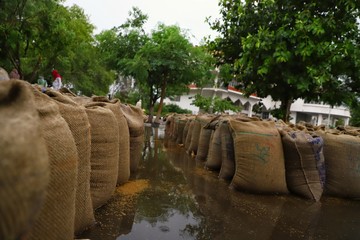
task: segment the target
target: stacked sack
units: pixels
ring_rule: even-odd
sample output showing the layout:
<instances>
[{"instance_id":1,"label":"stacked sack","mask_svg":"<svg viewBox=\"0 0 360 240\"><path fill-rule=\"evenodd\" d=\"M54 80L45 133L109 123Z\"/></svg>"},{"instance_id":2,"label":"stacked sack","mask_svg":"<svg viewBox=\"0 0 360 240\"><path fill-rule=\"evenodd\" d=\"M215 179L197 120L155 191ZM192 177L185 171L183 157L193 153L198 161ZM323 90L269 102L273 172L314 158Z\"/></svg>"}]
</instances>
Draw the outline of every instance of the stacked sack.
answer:
<instances>
[{"instance_id":1,"label":"stacked sack","mask_svg":"<svg viewBox=\"0 0 360 240\"><path fill-rule=\"evenodd\" d=\"M118 99L110 100L103 97L80 97L63 88L59 91L44 89L20 80L0 81L0 117L2 121L0 129L0 180L3 186L0 190L1 201L0 206L0 239L71 239L95 223L94 210L103 205L111 198L117 185L128 181L130 174L130 134L135 132L137 137L141 136L143 127L143 121L137 121L135 125L128 126L128 120L123 112L123 107ZM133 109L135 119L143 118L143 114L137 109Z\"/></svg>"},{"instance_id":2,"label":"stacked sack","mask_svg":"<svg viewBox=\"0 0 360 240\"><path fill-rule=\"evenodd\" d=\"M47 194L47 188L49 184L50 172L49 156L46 143L42 131L42 126L32 91L25 82L17 80L10 81L0 81L0 117L1 121L0 128L0 180L1 184L0 193L0 239L24 239L28 234L34 223L39 216Z\"/></svg>"},{"instance_id":3,"label":"stacked sack","mask_svg":"<svg viewBox=\"0 0 360 240\"><path fill-rule=\"evenodd\" d=\"M197 161L203 162L203 166L212 171L219 172L219 178L230 181L230 187L242 191L257 193L284 194L291 193L310 200L319 201L323 195L329 195L348 198L360 198L360 162L359 158L360 148L360 129L352 127L333 129L326 129L324 125L316 126L302 122L295 124L287 124L281 121L264 121L260 119L237 115L227 115L215 116L205 125L199 124L199 119L204 115L192 116L171 115L167 122L169 131L165 134L177 135L176 142L180 133L173 132L180 127L172 127L181 119L187 119L182 130L182 141L187 152L194 154ZM202 136L205 129L207 129L206 136Z\"/></svg>"},{"instance_id":4,"label":"stacked sack","mask_svg":"<svg viewBox=\"0 0 360 240\"><path fill-rule=\"evenodd\" d=\"M339 197L350 198L360 198L360 131L356 128L347 127L347 128L323 131L317 131L316 133L324 139L324 153L326 172L325 194Z\"/></svg>"},{"instance_id":5,"label":"stacked sack","mask_svg":"<svg viewBox=\"0 0 360 240\"><path fill-rule=\"evenodd\" d=\"M80 233L87 227L95 222L90 191L90 174L91 168L90 164L91 152L91 143L90 124L84 107L78 104L69 97L57 91L50 89L48 89L45 93L58 105L60 113L67 123L70 129L75 142L78 155L76 192L75 201L75 234Z\"/></svg>"},{"instance_id":6,"label":"stacked sack","mask_svg":"<svg viewBox=\"0 0 360 240\"><path fill-rule=\"evenodd\" d=\"M128 125L130 141L130 172L136 172L140 161L142 156L142 151L144 140L145 131L144 126L144 117L142 109L139 108L130 104L129 105L125 104L121 104L120 107L123 113Z\"/></svg>"},{"instance_id":7,"label":"stacked sack","mask_svg":"<svg viewBox=\"0 0 360 240\"><path fill-rule=\"evenodd\" d=\"M46 191L46 197L39 216L36 220L33 227L30 232L29 239L55 239L62 235L64 239L70 239L74 236L75 214L75 201L77 174L78 155L74 139L70 129L66 121L61 115L58 105L48 96L35 87L28 84L28 88L31 89L35 98L35 107L40 117L41 131L45 140L49 156L50 172L50 181Z\"/></svg>"},{"instance_id":8,"label":"stacked sack","mask_svg":"<svg viewBox=\"0 0 360 240\"><path fill-rule=\"evenodd\" d=\"M231 186L237 189L257 193L288 193L286 182L285 173L285 167L283 150L280 133L275 126L275 123L271 121L252 121L230 120L229 124L232 130L234 145L236 170L232 181Z\"/></svg>"},{"instance_id":9,"label":"stacked sack","mask_svg":"<svg viewBox=\"0 0 360 240\"><path fill-rule=\"evenodd\" d=\"M325 182L325 161L323 151L324 141L320 136L312 135L304 131L281 131L283 145L284 149L286 172L286 179L289 190L293 193L308 199L319 201L323 193Z\"/></svg>"}]
</instances>

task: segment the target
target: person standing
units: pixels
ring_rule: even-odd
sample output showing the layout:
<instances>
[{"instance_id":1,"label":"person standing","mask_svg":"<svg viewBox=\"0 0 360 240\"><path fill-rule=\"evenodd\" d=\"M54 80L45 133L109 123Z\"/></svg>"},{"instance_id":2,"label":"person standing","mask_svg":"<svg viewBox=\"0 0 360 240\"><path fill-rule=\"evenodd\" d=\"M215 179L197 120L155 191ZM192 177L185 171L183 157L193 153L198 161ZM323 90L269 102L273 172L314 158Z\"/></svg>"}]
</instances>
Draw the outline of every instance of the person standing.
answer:
<instances>
[{"instance_id":1,"label":"person standing","mask_svg":"<svg viewBox=\"0 0 360 240\"><path fill-rule=\"evenodd\" d=\"M43 76L39 76L39 79L37 81L38 84L41 88L42 92L45 92L48 85L46 80L45 80Z\"/></svg>"},{"instance_id":2,"label":"person standing","mask_svg":"<svg viewBox=\"0 0 360 240\"><path fill-rule=\"evenodd\" d=\"M52 85L55 90L57 90L61 89L62 85L62 78L61 76L56 69L53 69L52 74L54 80Z\"/></svg>"}]
</instances>

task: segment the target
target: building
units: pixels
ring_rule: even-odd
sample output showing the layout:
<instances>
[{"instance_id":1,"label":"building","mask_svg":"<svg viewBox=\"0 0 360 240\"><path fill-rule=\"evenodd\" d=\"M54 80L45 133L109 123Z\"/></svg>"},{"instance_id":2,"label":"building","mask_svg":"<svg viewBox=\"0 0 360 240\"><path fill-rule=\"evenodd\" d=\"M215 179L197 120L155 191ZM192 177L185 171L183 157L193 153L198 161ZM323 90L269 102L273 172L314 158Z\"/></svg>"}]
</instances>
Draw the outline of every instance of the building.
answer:
<instances>
[{"instance_id":1,"label":"building","mask_svg":"<svg viewBox=\"0 0 360 240\"><path fill-rule=\"evenodd\" d=\"M264 98L260 98L255 95L251 95L249 98L245 97L243 93L230 85L226 88L214 88L210 87L206 88L198 88L194 85L190 85L188 94L180 96L173 100L167 99L163 102L167 104L171 103L177 105L182 108L191 110L193 114L199 113L200 109L192 104L192 102L196 94L200 94L206 97L213 97L217 96L223 99L228 99L232 101L234 105L239 106L242 108L241 112L249 116L258 116L264 119L272 118L270 111L279 107L281 102L276 102L271 99L271 97ZM316 103L307 103L301 99L297 99L291 106L290 122L295 123L303 121L317 125L323 124L329 126L334 126L337 121L342 121L345 125L349 125L350 116L350 112L348 108L342 106L338 107L332 107L328 105Z\"/></svg>"}]
</instances>

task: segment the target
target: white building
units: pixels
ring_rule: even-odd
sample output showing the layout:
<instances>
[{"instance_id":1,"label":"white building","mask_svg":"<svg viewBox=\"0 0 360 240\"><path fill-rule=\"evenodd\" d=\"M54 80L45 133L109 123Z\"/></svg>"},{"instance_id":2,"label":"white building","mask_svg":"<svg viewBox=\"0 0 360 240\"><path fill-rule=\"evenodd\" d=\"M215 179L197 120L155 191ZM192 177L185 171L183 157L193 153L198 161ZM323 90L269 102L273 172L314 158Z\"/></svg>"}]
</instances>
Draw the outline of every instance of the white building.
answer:
<instances>
[{"instance_id":1,"label":"white building","mask_svg":"<svg viewBox=\"0 0 360 240\"><path fill-rule=\"evenodd\" d=\"M217 96L223 99L229 99L236 105L242 107L242 113L246 114L250 117L256 115L266 119L271 117L270 111L280 107L280 102L275 102L269 97L261 99L255 95L251 95L249 98L245 97L243 93L233 87L229 86L227 89L221 88L198 88L194 85L191 85L188 94L181 96L174 100L167 99L163 102L167 104L171 103L177 105L182 108L191 110L193 114L197 114L201 110L197 107L191 104L196 94L200 94L206 97L213 97ZM297 99L291 106L290 110L291 112L290 116L291 118L290 122L295 123L303 121L318 125L324 124L328 126L334 126L337 120L342 119L345 125L349 125L350 113L349 108L343 107L332 107L329 105L309 103L305 103L303 99ZM259 102L263 103L260 108Z\"/></svg>"}]
</instances>

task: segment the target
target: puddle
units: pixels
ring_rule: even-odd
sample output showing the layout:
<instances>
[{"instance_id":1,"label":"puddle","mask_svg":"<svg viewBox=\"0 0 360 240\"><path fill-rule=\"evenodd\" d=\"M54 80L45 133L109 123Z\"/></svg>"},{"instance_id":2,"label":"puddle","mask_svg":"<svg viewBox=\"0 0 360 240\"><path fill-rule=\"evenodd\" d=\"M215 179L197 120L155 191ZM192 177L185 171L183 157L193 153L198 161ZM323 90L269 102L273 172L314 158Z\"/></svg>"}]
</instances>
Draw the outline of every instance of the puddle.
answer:
<instances>
[{"instance_id":1,"label":"puddle","mask_svg":"<svg viewBox=\"0 0 360 240\"><path fill-rule=\"evenodd\" d=\"M163 139L164 134L162 128L156 129L147 128L142 161L138 171L127 185L118 188L113 197L106 206L96 210L95 214L98 224L82 234L79 238L86 238L96 240L162 239L230 240L235 239L350 239L360 239L360 232L357 228L360 224L360 202L336 198L323 197L321 202L316 203L291 195L258 195L243 193L229 189L229 183L218 179L218 173L205 170L202 163L197 162L176 145L170 144L165 149Z\"/></svg>"}]
</instances>

